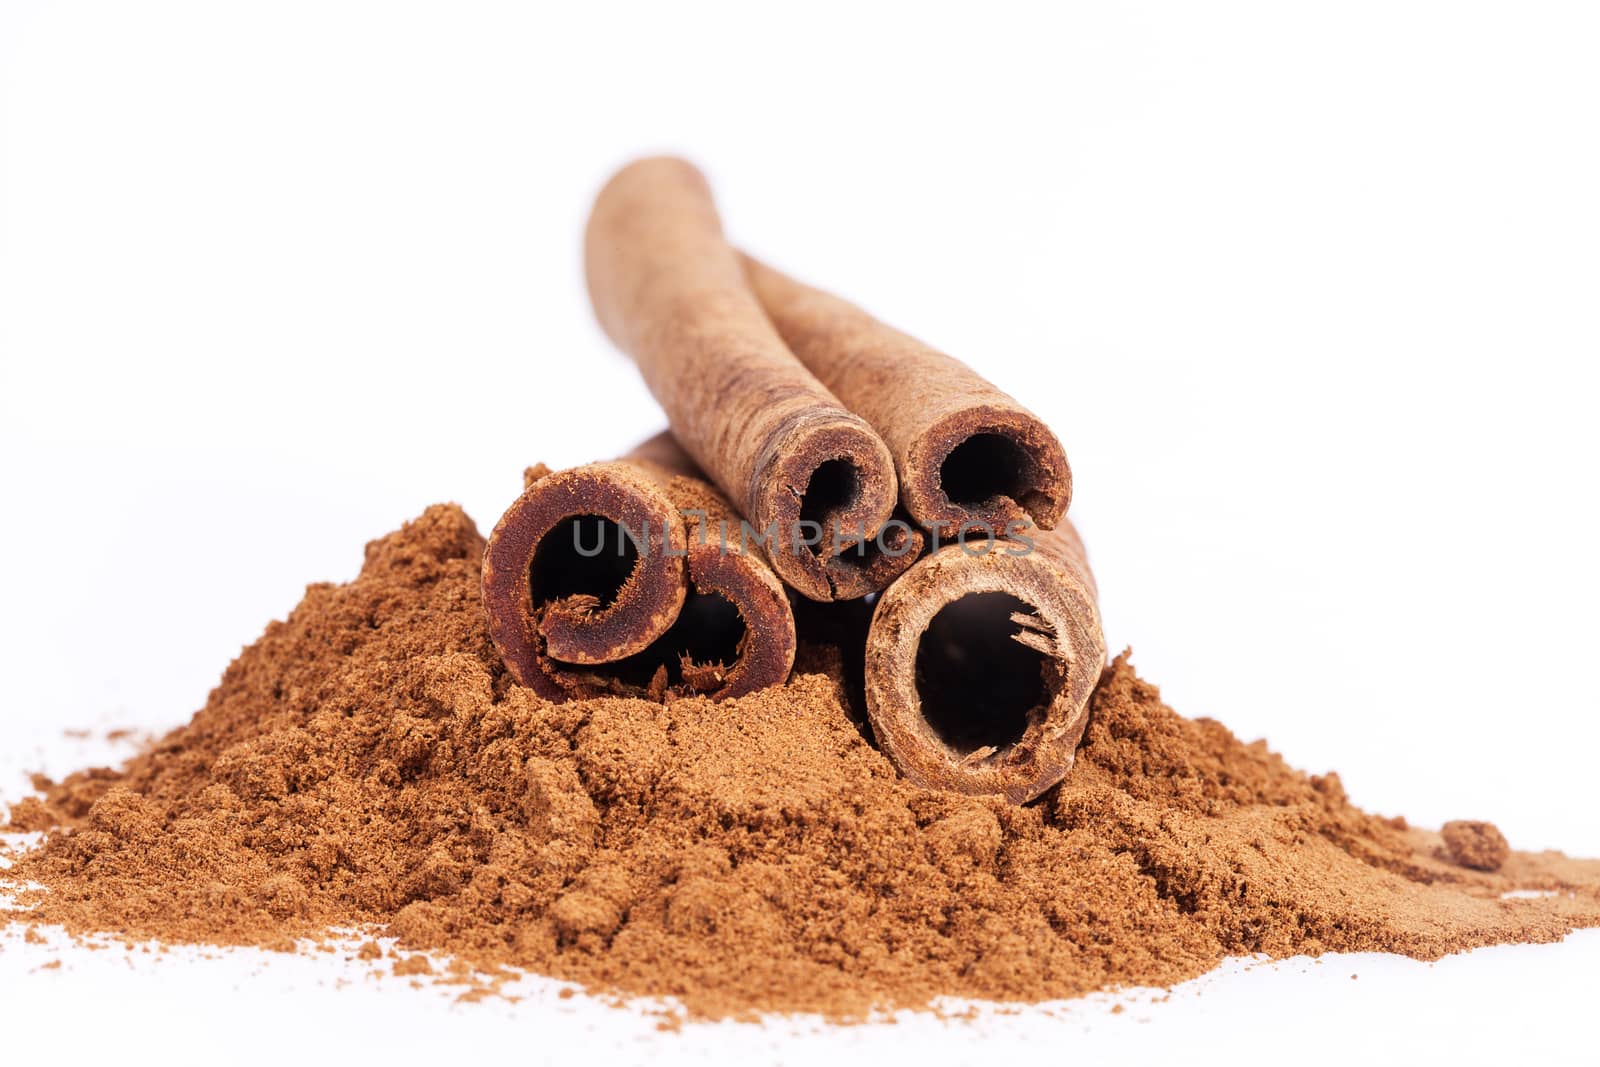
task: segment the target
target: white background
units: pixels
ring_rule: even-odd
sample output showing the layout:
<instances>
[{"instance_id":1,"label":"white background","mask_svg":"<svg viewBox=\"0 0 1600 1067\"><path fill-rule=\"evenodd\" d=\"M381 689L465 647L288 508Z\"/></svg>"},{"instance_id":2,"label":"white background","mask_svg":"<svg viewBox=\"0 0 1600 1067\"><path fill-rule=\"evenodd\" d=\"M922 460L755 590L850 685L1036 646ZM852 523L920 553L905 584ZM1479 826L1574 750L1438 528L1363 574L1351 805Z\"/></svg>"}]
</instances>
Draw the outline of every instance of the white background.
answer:
<instances>
[{"instance_id":1,"label":"white background","mask_svg":"<svg viewBox=\"0 0 1600 1067\"><path fill-rule=\"evenodd\" d=\"M732 236L777 265L842 293L976 366L1055 425L1076 469L1074 510L1100 577L1108 634L1184 714L1213 716L1313 771L1338 770L1356 802L1427 825L1462 816L1495 819L1516 846L1600 855L1593 761L1599 740L1596 359L1600 354L1600 18L1591 4L1476 3L646 6L346 3L0 3L0 558L6 565L0 627L0 796L16 797L23 767L67 771L86 754L60 738L66 727L171 727L198 707L228 659L297 601L304 583L353 576L364 544L437 500L459 500L487 531L535 459L562 466L620 453L663 421L631 368L591 324L578 247L589 198L611 170L637 153L676 150L709 171ZM1016 1042L1116 1056L1238 1054L1227 1043L1261 1028L1309 1043L1295 1054L1387 1058L1418 1049L1581 1057L1595 1039L1577 990L1593 990L1600 936L1553 948L1492 950L1431 968L1378 958L1223 975L1166 1003L1114 1016L1086 1005L961 1028L920 1024L783 1046L792 1060L931 1044L934 1051L985 1059ZM135 1008L201 1004L216 1034L267 1025L274 1035L239 1051L269 1055L310 1036L260 1021L269 1010L298 1012L331 1048L359 1034L408 1046L549 1040L639 1055L611 1015L538 998L515 1007L448 1009L426 994L331 994L311 965L226 962L108 967L108 954L71 953L62 972L32 970L60 952L0 943L0 1015L43 1025L113 999L144 1038ZM777 1034L728 1027L662 1037L642 1025L638 1041L681 1055L764 1048ZM208 1048L162 1026L163 1055L203 1059ZM1440 1027L1457 1012L1474 1024L1461 1036Z\"/></svg>"}]
</instances>

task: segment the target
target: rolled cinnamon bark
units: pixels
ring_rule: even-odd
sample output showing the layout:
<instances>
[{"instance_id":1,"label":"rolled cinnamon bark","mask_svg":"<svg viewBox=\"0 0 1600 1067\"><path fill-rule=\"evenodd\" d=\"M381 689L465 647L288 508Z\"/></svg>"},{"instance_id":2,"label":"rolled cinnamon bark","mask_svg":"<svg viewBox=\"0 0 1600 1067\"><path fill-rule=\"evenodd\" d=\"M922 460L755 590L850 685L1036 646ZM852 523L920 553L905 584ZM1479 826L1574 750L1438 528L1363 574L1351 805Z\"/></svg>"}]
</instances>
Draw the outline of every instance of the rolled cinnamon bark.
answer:
<instances>
[{"instance_id":1,"label":"rolled cinnamon bark","mask_svg":"<svg viewBox=\"0 0 1600 1067\"><path fill-rule=\"evenodd\" d=\"M1048 530L1058 523L1070 504L1072 478L1066 455L1058 439L1041 420L959 361L883 323L840 298L802 284L746 256L746 276L776 328L795 355L848 408L863 417L883 438L894 458L902 500L912 517L943 539L954 537L965 524L981 524L1002 535L1012 523L1031 523Z\"/></svg>"},{"instance_id":2,"label":"rolled cinnamon bark","mask_svg":"<svg viewBox=\"0 0 1600 1067\"><path fill-rule=\"evenodd\" d=\"M484 553L482 587L490 634L514 678L553 701L612 693L662 700L669 695L699 694L723 700L784 682L792 666L796 643L793 616L782 585L759 555L745 551L738 537L738 519L724 498L692 473L693 465L665 434L643 444L626 458L554 473L532 468L523 493L496 525Z\"/></svg>"},{"instance_id":3,"label":"rolled cinnamon bark","mask_svg":"<svg viewBox=\"0 0 1600 1067\"><path fill-rule=\"evenodd\" d=\"M636 362L647 384L667 413L674 437L768 542L766 551L779 577L805 596L817 600L853 599L881 588L912 563L921 547L920 535L904 524L889 523L898 496L893 461L883 442L864 420L846 409L788 351L748 287L737 254L726 241L707 182L697 169L680 159L656 158L632 163L612 178L596 199L586 234L586 271L591 297L602 329Z\"/></svg>"},{"instance_id":4,"label":"rolled cinnamon bark","mask_svg":"<svg viewBox=\"0 0 1600 1067\"><path fill-rule=\"evenodd\" d=\"M948 545L919 562L881 595L868 636L864 672L868 717L882 749L908 779L931 788L971 794L997 794L1016 804L1029 801L1060 780L1070 769L1088 719L1088 699L1104 667L1106 651L1092 575L1076 531L1065 521L1056 531L1032 531L1032 546L1000 540Z\"/></svg>"}]
</instances>

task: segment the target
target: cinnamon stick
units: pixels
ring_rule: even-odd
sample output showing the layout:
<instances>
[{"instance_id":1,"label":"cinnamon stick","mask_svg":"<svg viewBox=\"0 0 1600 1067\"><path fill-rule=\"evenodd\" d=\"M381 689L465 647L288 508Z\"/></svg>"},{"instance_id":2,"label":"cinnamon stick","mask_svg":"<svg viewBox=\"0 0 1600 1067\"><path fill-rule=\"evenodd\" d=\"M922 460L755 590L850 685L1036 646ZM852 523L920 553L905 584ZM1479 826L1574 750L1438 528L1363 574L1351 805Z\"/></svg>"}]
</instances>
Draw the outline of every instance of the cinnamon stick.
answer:
<instances>
[{"instance_id":1,"label":"cinnamon stick","mask_svg":"<svg viewBox=\"0 0 1600 1067\"><path fill-rule=\"evenodd\" d=\"M1054 528L1070 504L1072 478L1066 455L1058 439L1040 419L958 360L888 326L848 302L794 280L746 256L746 276L776 328L795 355L845 406L865 418L884 440L894 458L902 500L913 518L943 539L954 538L965 525L1004 534L1012 523Z\"/></svg>"},{"instance_id":2,"label":"cinnamon stick","mask_svg":"<svg viewBox=\"0 0 1600 1067\"><path fill-rule=\"evenodd\" d=\"M657 158L631 163L611 179L596 199L586 234L586 270L591 297L602 329L636 362L647 384L668 415L673 435L750 522L779 576L804 596L818 600L852 599L880 589L914 561L922 539L908 524L890 522L898 493L891 454L868 423L842 406L787 349L751 292L736 253L726 241L709 187L700 172L681 159Z\"/></svg>"},{"instance_id":3,"label":"cinnamon stick","mask_svg":"<svg viewBox=\"0 0 1600 1067\"><path fill-rule=\"evenodd\" d=\"M691 461L663 434L621 459L551 473L543 468L529 469L524 492L497 523L485 550L481 585L491 636L514 679L553 701L606 694L649 697L699 694L722 700L784 682L792 666L796 646L792 612L781 584L761 557L740 545L737 518L725 498L696 475Z\"/></svg>"},{"instance_id":4,"label":"cinnamon stick","mask_svg":"<svg viewBox=\"0 0 1600 1067\"><path fill-rule=\"evenodd\" d=\"M1025 803L1059 781L1070 769L1088 719L1088 700L1106 661L1094 581L1080 541L1069 522L1052 532L1034 530L1023 543L999 540L948 545L917 563L881 595L868 636L864 671L867 712L880 746L907 778L926 787L964 793L999 795L1014 803Z\"/></svg>"}]
</instances>

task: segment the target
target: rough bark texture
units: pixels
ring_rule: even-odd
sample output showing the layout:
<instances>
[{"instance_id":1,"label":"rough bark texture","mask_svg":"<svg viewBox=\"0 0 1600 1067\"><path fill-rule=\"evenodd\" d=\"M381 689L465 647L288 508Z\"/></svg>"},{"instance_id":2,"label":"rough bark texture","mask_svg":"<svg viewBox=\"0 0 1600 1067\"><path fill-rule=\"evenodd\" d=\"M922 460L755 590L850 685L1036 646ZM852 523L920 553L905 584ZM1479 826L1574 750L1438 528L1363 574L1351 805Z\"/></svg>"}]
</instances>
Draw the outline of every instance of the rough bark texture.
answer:
<instances>
[{"instance_id":1,"label":"rough bark texture","mask_svg":"<svg viewBox=\"0 0 1600 1067\"><path fill-rule=\"evenodd\" d=\"M884 593L875 611L865 651L865 696L872 727L883 750L909 780L927 787L963 793L999 795L1014 803L1027 802L1061 780L1071 768L1088 719L1088 701L1104 666L1106 653L1095 587L1082 544L1069 522L1052 531L1032 531L1032 546L1004 541L948 545L916 564ZM1004 681L989 649L1004 636L1037 654L1039 701L1031 707L1011 709L1019 721L1018 737L990 744L952 743L951 727L930 714L924 702L947 696L953 679L968 679L974 697L957 707L958 729L984 728L972 718L999 713L984 697L985 689ZM1001 593L1017 599L1025 609L941 627L939 640L956 663L955 674L938 679L921 655L936 619L944 609L969 597Z\"/></svg>"},{"instance_id":2,"label":"rough bark texture","mask_svg":"<svg viewBox=\"0 0 1600 1067\"><path fill-rule=\"evenodd\" d=\"M1052 529L1068 509L1072 486L1071 470L1060 442L1041 420L959 361L883 323L844 300L802 284L750 258L743 257L747 277L774 325L795 355L848 408L863 417L883 438L894 458L902 500L914 519L944 537L954 537L964 523L982 523L1001 533L1011 522L1028 522Z\"/></svg>"},{"instance_id":3,"label":"rough bark texture","mask_svg":"<svg viewBox=\"0 0 1600 1067\"><path fill-rule=\"evenodd\" d=\"M894 510L897 492L893 461L884 443L863 419L845 409L788 350L751 293L735 251L726 242L708 185L698 170L681 160L658 158L634 162L611 179L596 200L585 237L588 285L599 322L614 342L634 359L686 451L759 531L776 530L768 555L781 579L809 598L823 600L859 598L884 586L915 559L920 536L896 528L882 548L873 542ZM820 524L820 538L811 534L802 519Z\"/></svg>"},{"instance_id":4,"label":"rough bark texture","mask_svg":"<svg viewBox=\"0 0 1600 1067\"><path fill-rule=\"evenodd\" d=\"M796 644L793 616L782 586L765 562L723 532L739 523L724 497L691 473L693 466L668 438L650 440L623 459L550 474L542 468L529 469L525 490L494 528L484 555L482 591L491 636L514 678L552 700L611 694L651 697L697 693L723 700L784 682L792 666ZM559 539L574 536L568 519L596 516L626 527L634 546L631 565L619 587L571 590L572 576L546 573L575 561L556 555L540 556L541 545L560 553ZM695 651L706 638L706 617L727 628L726 612L717 613L716 597L732 605L743 628L728 657L697 661ZM541 598L540 589L554 589L552 596Z\"/></svg>"}]
</instances>

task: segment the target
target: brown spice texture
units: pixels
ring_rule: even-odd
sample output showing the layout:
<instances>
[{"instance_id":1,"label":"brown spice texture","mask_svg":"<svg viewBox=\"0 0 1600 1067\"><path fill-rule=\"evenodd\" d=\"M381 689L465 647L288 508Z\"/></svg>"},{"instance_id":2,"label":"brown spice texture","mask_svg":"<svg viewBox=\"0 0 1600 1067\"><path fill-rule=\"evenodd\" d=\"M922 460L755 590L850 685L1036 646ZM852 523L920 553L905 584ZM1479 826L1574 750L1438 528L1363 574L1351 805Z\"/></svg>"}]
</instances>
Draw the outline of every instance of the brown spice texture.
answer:
<instances>
[{"instance_id":1,"label":"brown spice texture","mask_svg":"<svg viewBox=\"0 0 1600 1067\"><path fill-rule=\"evenodd\" d=\"M1446 855L1460 865L1484 871L1499 870L1510 854L1509 844L1498 828L1491 823L1474 820L1456 820L1447 823L1440 829Z\"/></svg>"},{"instance_id":2,"label":"brown spice texture","mask_svg":"<svg viewBox=\"0 0 1600 1067\"><path fill-rule=\"evenodd\" d=\"M1001 795L1015 804L1030 801L1060 781L1070 770L1090 714L1089 699L1103 672L1107 651L1097 601L1097 590L1082 541L1068 521L1053 531L1034 530L1030 545L997 540L980 552L965 544L948 545L917 563L882 595L873 615L864 650L863 698L876 740L902 774L920 785L961 793ZM958 613L998 596L1005 619ZM938 625L953 611L959 614L949 630ZM1028 708L1018 720L1011 717L1019 706Z\"/></svg>"},{"instance_id":3,"label":"brown spice texture","mask_svg":"<svg viewBox=\"0 0 1600 1067\"><path fill-rule=\"evenodd\" d=\"M652 698L695 693L723 699L781 683L790 674L795 652L795 630L791 607L780 582L758 553L745 551L737 535L737 519L725 498L691 472L693 464L666 435L647 441L629 457L552 473L542 465L526 470L524 492L503 515L483 550L482 594L491 637L513 678L553 701L608 693ZM579 522L588 526L589 559L578 554ZM632 559L622 550L632 538Z\"/></svg>"},{"instance_id":4,"label":"brown spice texture","mask_svg":"<svg viewBox=\"0 0 1600 1067\"><path fill-rule=\"evenodd\" d=\"M903 503L916 522L950 540L969 522L1001 532L1014 524L1052 529L1066 512L1072 496L1072 475L1062 444L1040 419L961 362L881 322L842 299L799 282L747 256L740 257L749 283L780 335L797 357L847 408L863 417L881 436L893 456Z\"/></svg>"},{"instance_id":5,"label":"brown spice texture","mask_svg":"<svg viewBox=\"0 0 1600 1067\"><path fill-rule=\"evenodd\" d=\"M121 768L81 771L13 809L17 828L55 827L3 876L28 910L10 920L169 942L288 946L292 940L362 923L399 939L403 952L453 956L457 966L526 968L605 992L676 997L696 1016L741 1017L768 1011L814 1011L844 1021L945 996L1035 1002L1124 985L1166 985L1201 974L1229 955L1379 950L1426 958L1490 943L1555 941L1575 927L1600 924L1600 862L1510 851L1496 872L1453 863L1441 836L1354 808L1334 775L1306 775L1212 720L1179 717L1121 656L1103 674L1074 771L1032 805L933 792L905 782L863 736L845 703L838 650L808 644L788 685L720 703L692 696L662 704L611 696L553 704L511 681L493 652L477 591L482 539L458 507L439 506L369 547L356 581L310 586L302 603L237 658L197 715ZM1551 896L1503 899L1511 889L1550 890ZM404 958L394 971L421 975L424 965Z\"/></svg>"},{"instance_id":6,"label":"brown spice texture","mask_svg":"<svg viewBox=\"0 0 1600 1067\"><path fill-rule=\"evenodd\" d=\"M808 598L823 601L856 599L883 588L916 558L921 535L890 523L898 492L892 455L865 420L841 406L785 345L747 285L736 253L723 236L721 221L706 178L685 160L661 157L634 161L615 174L597 196L585 233L585 274L597 318L607 335L635 361L682 447L758 530L776 529L767 549L774 568L786 583ZM816 522L821 543L807 543L802 522Z\"/></svg>"}]
</instances>

